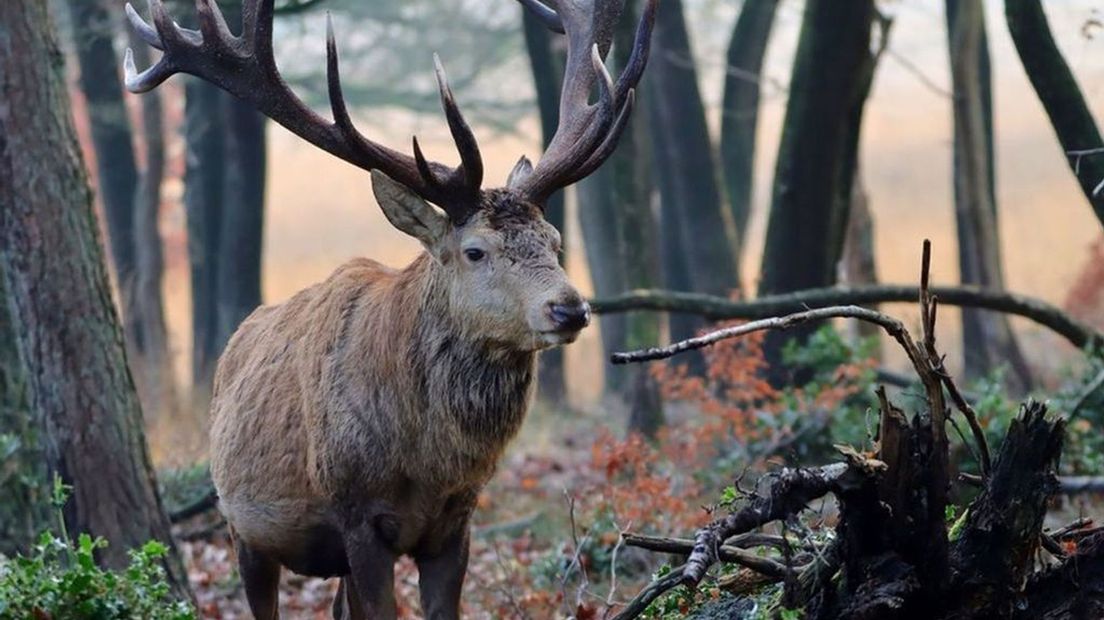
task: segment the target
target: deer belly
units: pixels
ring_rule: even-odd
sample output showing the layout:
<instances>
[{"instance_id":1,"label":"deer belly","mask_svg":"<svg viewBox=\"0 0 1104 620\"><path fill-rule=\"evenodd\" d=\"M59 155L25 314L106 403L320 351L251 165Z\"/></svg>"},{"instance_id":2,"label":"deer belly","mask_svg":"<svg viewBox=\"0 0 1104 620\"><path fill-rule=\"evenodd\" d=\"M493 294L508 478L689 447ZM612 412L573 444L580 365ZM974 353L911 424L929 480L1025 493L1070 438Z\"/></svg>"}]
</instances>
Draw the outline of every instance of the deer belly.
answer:
<instances>
[{"instance_id":1,"label":"deer belly","mask_svg":"<svg viewBox=\"0 0 1104 620\"><path fill-rule=\"evenodd\" d=\"M233 498L223 498L220 507L235 535L245 544L274 558L291 571L305 576L328 577L349 574L348 561L341 532L334 525L328 514L303 500L237 501Z\"/></svg>"}]
</instances>

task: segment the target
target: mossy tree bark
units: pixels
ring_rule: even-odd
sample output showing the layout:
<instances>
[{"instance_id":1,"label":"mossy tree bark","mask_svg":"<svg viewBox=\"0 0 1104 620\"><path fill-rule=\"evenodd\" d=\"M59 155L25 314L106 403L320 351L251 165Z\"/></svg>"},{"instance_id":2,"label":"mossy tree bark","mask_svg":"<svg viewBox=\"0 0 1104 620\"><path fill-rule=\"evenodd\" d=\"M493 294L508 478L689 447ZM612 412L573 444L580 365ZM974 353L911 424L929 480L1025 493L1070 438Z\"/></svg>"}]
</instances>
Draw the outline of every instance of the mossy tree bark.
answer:
<instances>
[{"instance_id":1,"label":"mossy tree bark","mask_svg":"<svg viewBox=\"0 0 1104 620\"><path fill-rule=\"evenodd\" d=\"M43 449L49 469L75 488L63 514L70 530L105 537L111 544L100 556L105 564L117 568L128 564L127 550L157 538L173 549L164 563L177 596L189 597L186 576L174 548L148 456L137 395L127 367L122 334L112 301L88 182L70 115L61 55L45 0L6 0L0 4L0 105L0 277L4 279L16 360L25 384L27 419L43 425Z\"/></svg>"}]
</instances>

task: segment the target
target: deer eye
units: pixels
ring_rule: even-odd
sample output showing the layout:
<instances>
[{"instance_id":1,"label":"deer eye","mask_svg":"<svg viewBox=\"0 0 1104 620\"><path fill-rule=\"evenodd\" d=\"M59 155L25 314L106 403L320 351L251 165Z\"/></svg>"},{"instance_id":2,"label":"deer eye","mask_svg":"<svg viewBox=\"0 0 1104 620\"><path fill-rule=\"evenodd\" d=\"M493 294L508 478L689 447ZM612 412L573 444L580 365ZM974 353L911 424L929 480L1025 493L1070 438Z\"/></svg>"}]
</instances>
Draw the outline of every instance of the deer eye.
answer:
<instances>
[{"instance_id":1,"label":"deer eye","mask_svg":"<svg viewBox=\"0 0 1104 620\"><path fill-rule=\"evenodd\" d=\"M473 262L478 262L482 260L486 255L484 251L480 249L476 248L470 248L465 250L464 249L464 254L469 261Z\"/></svg>"}]
</instances>

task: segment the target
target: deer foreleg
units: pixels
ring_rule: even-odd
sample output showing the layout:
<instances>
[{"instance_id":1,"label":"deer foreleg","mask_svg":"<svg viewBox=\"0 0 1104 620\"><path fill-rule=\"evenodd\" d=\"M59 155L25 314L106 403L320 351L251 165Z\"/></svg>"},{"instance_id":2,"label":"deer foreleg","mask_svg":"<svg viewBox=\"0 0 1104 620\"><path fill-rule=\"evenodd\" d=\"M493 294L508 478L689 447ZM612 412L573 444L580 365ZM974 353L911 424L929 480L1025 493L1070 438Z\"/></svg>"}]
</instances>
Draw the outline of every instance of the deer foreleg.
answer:
<instances>
[{"instance_id":1,"label":"deer foreleg","mask_svg":"<svg viewBox=\"0 0 1104 620\"><path fill-rule=\"evenodd\" d=\"M364 615L349 613L352 618L365 617L374 620L394 620L397 614L394 593L394 564L396 557L371 521L348 530L345 535L345 545L349 562L350 574L346 579L344 586L348 597L346 603L351 606L359 603Z\"/></svg>"},{"instance_id":2,"label":"deer foreleg","mask_svg":"<svg viewBox=\"0 0 1104 620\"><path fill-rule=\"evenodd\" d=\"M467 519L464 520L455 532L442 541L442 545L431 553L425 554L419 553L414 557L419 571L419 581L422 609L426 620L459 620L461 592L468 562L470 537Z\"/></svg>"}]
</instances>

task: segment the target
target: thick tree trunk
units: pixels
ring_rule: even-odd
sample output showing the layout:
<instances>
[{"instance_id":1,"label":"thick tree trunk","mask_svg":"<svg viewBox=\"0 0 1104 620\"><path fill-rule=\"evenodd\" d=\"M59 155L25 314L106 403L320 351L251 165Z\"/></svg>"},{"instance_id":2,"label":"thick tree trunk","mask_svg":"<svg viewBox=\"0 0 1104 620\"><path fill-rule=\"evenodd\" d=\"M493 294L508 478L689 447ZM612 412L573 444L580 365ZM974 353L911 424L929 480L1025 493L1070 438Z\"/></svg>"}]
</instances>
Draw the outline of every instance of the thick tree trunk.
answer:
<instances>
[{"instance_id":1,"label":"thick tree trunk","mask_svg":"<svg viewBox=\"0 0 1104 620\"><path fill-rule=\"evenodd\" d=\"M1075 79L1053 38L1040 0L1005 0L1005 14L1007 23L1020 59L1036 93L1043 105L1080 186L1100 221L1104 225L1104 192L1094 191L1104 180L1104 152L1084 157L1069 156L1070 152L1089 149L1104 149L1104 143L1093 116Z\"/></svg>"},{"instance_id":2,"label":"thick tree trunk","mask_svg":"<svg viewBox=\"0 0 1104 620\"><path fill-rule=\"evenodd\" d=\"M996 200L990 65L983 6L980 0L947 0L946 7L951 70L954 96L953 104L955 133L954 158L955 211L958 235L960 275L963 284L971 284L999 290L1004 288ZM1019 393L1026 392L1031 386L1030 372L1006 317L966 309L963 314L963 346L966 376L972 378L981 377L1003 362L1009 364L1011 373L1007 378L1013 389Z\"/></svg>"},{"instance_id":3,"label":"thick tree trunk","mask_svg":"<svg viewBox=\"0 0 1104 620\"><path fill-rule=\"evenodd\" d=\"M873 1L867 0L839 4L825 0L809 0L806 7L790 88L790 94L774 181L774 194L763 261L760 295L827 286L833 283L847 219L846 202L838 200L844 186L851 183L842 176L850 136L848 131L864 75L862 70L869 59L870 34L874 13Z\"/></svg>"},{"instance_id":4,"label":"thick tree trunk","mask_svg":"<svg viewBox=\"0 0 1104 620\"><path fill-rule=\"evenodd\" d=\"M751 208L756 140L763 62L779 0L745 0L732 33L726 57L726 71L722 104L722 119L719 149L728 201L734 219L738 256L743 247Z\"/></svg>"},{"instance_id":5,"label":"thick tree trunk","mask_svg":"<svg viewBox=\"0 0 1104 620\"><path fill-rule=\"evenodd\" d=\"M146 449L139 403L126 364L122 333L113 307L88 184L72 124L59 51L44 0L4 0L0 8L0 82L0 182L0 270L8 293L16 352L25 372L28 420L42 420L48 467L75 488L64 512L69 530L105 537L112 545L102 552L102 560L112 568L128 564L127 550L156 537L173 549L168 520L163 511ZM188 596L187 581L175 550L164 563L177 596Z\"/></svg>"},{"instance_id":6,"label":"thick tree trunk","mask_svg":"<svg viewBox=\"0 0 1104 620\"><path fill-rule=\"evenodd\" d=\"M739 288L739 274L732 222L723 203L717 180L717 169L698 85L696 72L680 0L663 0L658 7L647 81L650 113L657 155L655 159L656 175L664 177L659 186L665 210L677 210L677 215L670 220L677 223L682 242L680 252L687 262L689 278L696 292L725 295Z\"/></svg>"},{"instance_id":7,"label":"thick tree trunk","mask_svg":"<svg viewBox=\"0 0 1104 620\"><path fill-rule=\"evenodd\" d=\"M67 0L80 74L80 87L86 101L96 159L98 188L106 218L109 244L118 287L125 334L129 343L137 351L143 351L143 342L132 311L135 284L134 201L138 179L130 127L119 72L121 65L113 47L114 28L111 16L102 0Z\"/></svg>"},{"instance_id":8,"label":"thick tree trunk","mask_svg":"<svg viewBox=\"0 0 1104 620\"><path fill-rule=\"evenodd\" d=\"M790 93L775 172L773 197L762 264L758 294L766 295L833 285L843 246L864 100L872 74L870 43L875 10L873 0L858 0L841 4L827 0L807 1L790 86ZM765 342L765 351L772 364L772 379L777 382L785 379L778 365L785 340L807 338L816 326L807 326L788 334L770 333Z\"/></svg>"},{"instance_id":9,"label":"thick tree trunk","mask_svg":"<svg viewBox=\"0 0 1104 620\"><path fill-rule=\"evenodd\" d=\"M524 36L535 87L542 134L542 146L546 148L554 135L559 123L559 102L563 68L553 48L553 36L546 26L528 10L522 10ZM538 397L555 406L563 406L566 402L564 357L562 348L555 348L541 353L538 380ZM545 218L566 237L564 192L558 191L547 200L545 206ZM564 239L564 247L569 241Z\"/></svg>"},{"instance_id":10,"label":"thick tree trunk","mask_svg":"<svg viewBox=\"0 0 1104 620\"><path fill-rule=\"evenodd\" d=\"M41 436L43 429L42 420L28 408L28 379L16 345L16 333L10 310L13 300L8 296L5 278L0 270L0 496L6 498L0 504L0 554L10 556L20 552L26 552L49 522L47 478Z\"/></svg>"}]
</instances>

